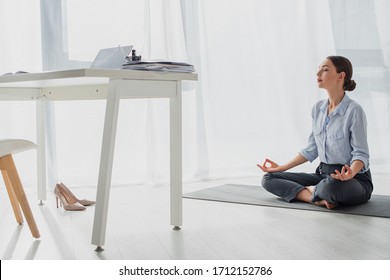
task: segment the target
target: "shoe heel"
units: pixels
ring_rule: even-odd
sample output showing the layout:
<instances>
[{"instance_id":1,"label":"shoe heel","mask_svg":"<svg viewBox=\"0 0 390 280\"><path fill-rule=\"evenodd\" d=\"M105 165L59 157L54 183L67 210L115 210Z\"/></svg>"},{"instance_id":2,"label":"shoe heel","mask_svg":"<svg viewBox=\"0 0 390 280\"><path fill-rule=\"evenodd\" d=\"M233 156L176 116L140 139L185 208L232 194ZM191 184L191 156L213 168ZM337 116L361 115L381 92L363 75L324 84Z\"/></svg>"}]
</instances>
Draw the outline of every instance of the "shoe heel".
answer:
<instances>
[{"instance_id":1,"label":"shoe heel","mask_svg":"<svg viewBox=\"0 0 390 280\"><path fill-rule=\"evenodd\" d=\"M55 186L71 205L77 202L84 206L89 206L95 204L95 201L91 200L83 199L78 199L66 185L62 183L60 183Z\"/></svg>"},{"instance_id":2,"label":"shoe heel","mask_svg":"<svg viewBox=\"0 0 390 280\"><path fill-rule=\"evenodd\" d=\"M74 203L70 204L67 200L66 198L57 186L56 186L54 190L55 195L56 197L56 201L57 207L58 209L58 199L60 203L60 207L62 207L65 209L63 210L72 211L76 211L85 210L86 208L80 204L78 203Z\"/></svg>"}]
</instances>

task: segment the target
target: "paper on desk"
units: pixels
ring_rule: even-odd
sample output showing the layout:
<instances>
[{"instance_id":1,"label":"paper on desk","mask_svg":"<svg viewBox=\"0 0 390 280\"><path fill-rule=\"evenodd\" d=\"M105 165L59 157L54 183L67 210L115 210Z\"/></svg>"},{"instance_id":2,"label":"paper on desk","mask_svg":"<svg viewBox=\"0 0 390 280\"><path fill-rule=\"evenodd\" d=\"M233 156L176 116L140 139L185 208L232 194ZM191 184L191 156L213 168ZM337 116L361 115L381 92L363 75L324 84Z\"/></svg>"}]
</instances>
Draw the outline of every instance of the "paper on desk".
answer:
<instances>
[{"instance_id":1,"label":"paper on desk","mask_svg":"<svg viewBox=\"0 0 390 280\"><path fill-rule=\"evenodd\" d=\"M178 62L159 60L136 61L133 61L129 60L122 64L122 69L133 70L159 71L178 72L185 72L190 73L195 71L194 66L190 64L182 62Z\"/></svg>"}]
</instances>

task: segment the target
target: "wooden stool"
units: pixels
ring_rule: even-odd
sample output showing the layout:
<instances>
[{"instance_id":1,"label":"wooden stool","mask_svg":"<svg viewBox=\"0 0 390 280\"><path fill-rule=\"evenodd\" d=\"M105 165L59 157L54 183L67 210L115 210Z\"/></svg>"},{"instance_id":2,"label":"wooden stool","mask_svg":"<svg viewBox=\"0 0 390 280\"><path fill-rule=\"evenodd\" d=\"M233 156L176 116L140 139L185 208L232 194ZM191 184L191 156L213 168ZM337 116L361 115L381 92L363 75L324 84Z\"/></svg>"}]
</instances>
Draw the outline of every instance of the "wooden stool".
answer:
<instances>
[{"instance_id":1,"label":"wooden stool","mask_svg":"<svg viewBox=\"0 0 390 280\"><path fill-rule=\"evenodd\" d=\"M32 213L15 165L13 159L12 154L32 149L36 149L37 146L32 142L26 140L16 139L9 139L5 140L0 140L0 167L13 210L18 224L23 224L23 219L20 208L21 208L32 234L34 238L39 238L40 234L36 224Z\"/></svg>"}]
</instances>

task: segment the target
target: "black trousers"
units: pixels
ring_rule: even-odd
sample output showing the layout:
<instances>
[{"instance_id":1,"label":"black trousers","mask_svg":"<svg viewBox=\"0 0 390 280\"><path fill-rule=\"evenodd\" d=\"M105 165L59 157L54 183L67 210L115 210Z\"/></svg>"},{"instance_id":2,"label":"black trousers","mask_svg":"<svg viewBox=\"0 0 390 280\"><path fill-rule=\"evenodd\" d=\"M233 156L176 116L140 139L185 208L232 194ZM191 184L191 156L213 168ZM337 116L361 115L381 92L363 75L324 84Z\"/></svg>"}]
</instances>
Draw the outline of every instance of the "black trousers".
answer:
<instances>
[{"instance_id":1,"label":"black trousers","mask_svg":"<svg viewBox=\"0 0 390 280\"><path fill-rule=\"evenodd\" d=\"M292 202L301 190L308 186L316 186L312 198L312 202L324 200L336 205L355 205L365 203L370 199L373 187L370 170L364 173L359 173L355 175L355 177L347 181L341 181L333 178L329 175L335 172L336 169L340 171L343 165L330 165L321 163L317 168L315 173L302 173L282 172L268 173L263 176L262 185L266 190L282 198L288 202Z\"/></svg>"}]
</instances>

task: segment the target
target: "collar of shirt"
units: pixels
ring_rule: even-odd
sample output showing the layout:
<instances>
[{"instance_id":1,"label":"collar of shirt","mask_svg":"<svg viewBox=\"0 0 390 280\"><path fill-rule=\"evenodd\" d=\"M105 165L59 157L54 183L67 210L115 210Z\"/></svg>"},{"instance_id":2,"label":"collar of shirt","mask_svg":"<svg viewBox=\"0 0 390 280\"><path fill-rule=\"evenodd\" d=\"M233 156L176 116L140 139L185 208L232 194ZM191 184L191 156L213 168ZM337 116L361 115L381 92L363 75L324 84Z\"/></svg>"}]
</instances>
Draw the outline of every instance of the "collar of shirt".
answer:
<instances>
[{"instance_id":1,"label":"collar of shirt","mask_svg":"<svg viewBox=\"0 0 390 280\"><path fill-rule=\"evenodd\" d=\"M342 100L337 106L335 109L332 114L335 114L344 115L350 102L350 99L347 94L345 94ZM320 109L325 115L326 117L327 113L327 110L329 102L329 99L327 102L323 102L322 107L321 105Z\"/></svg>"}]
</instances>

